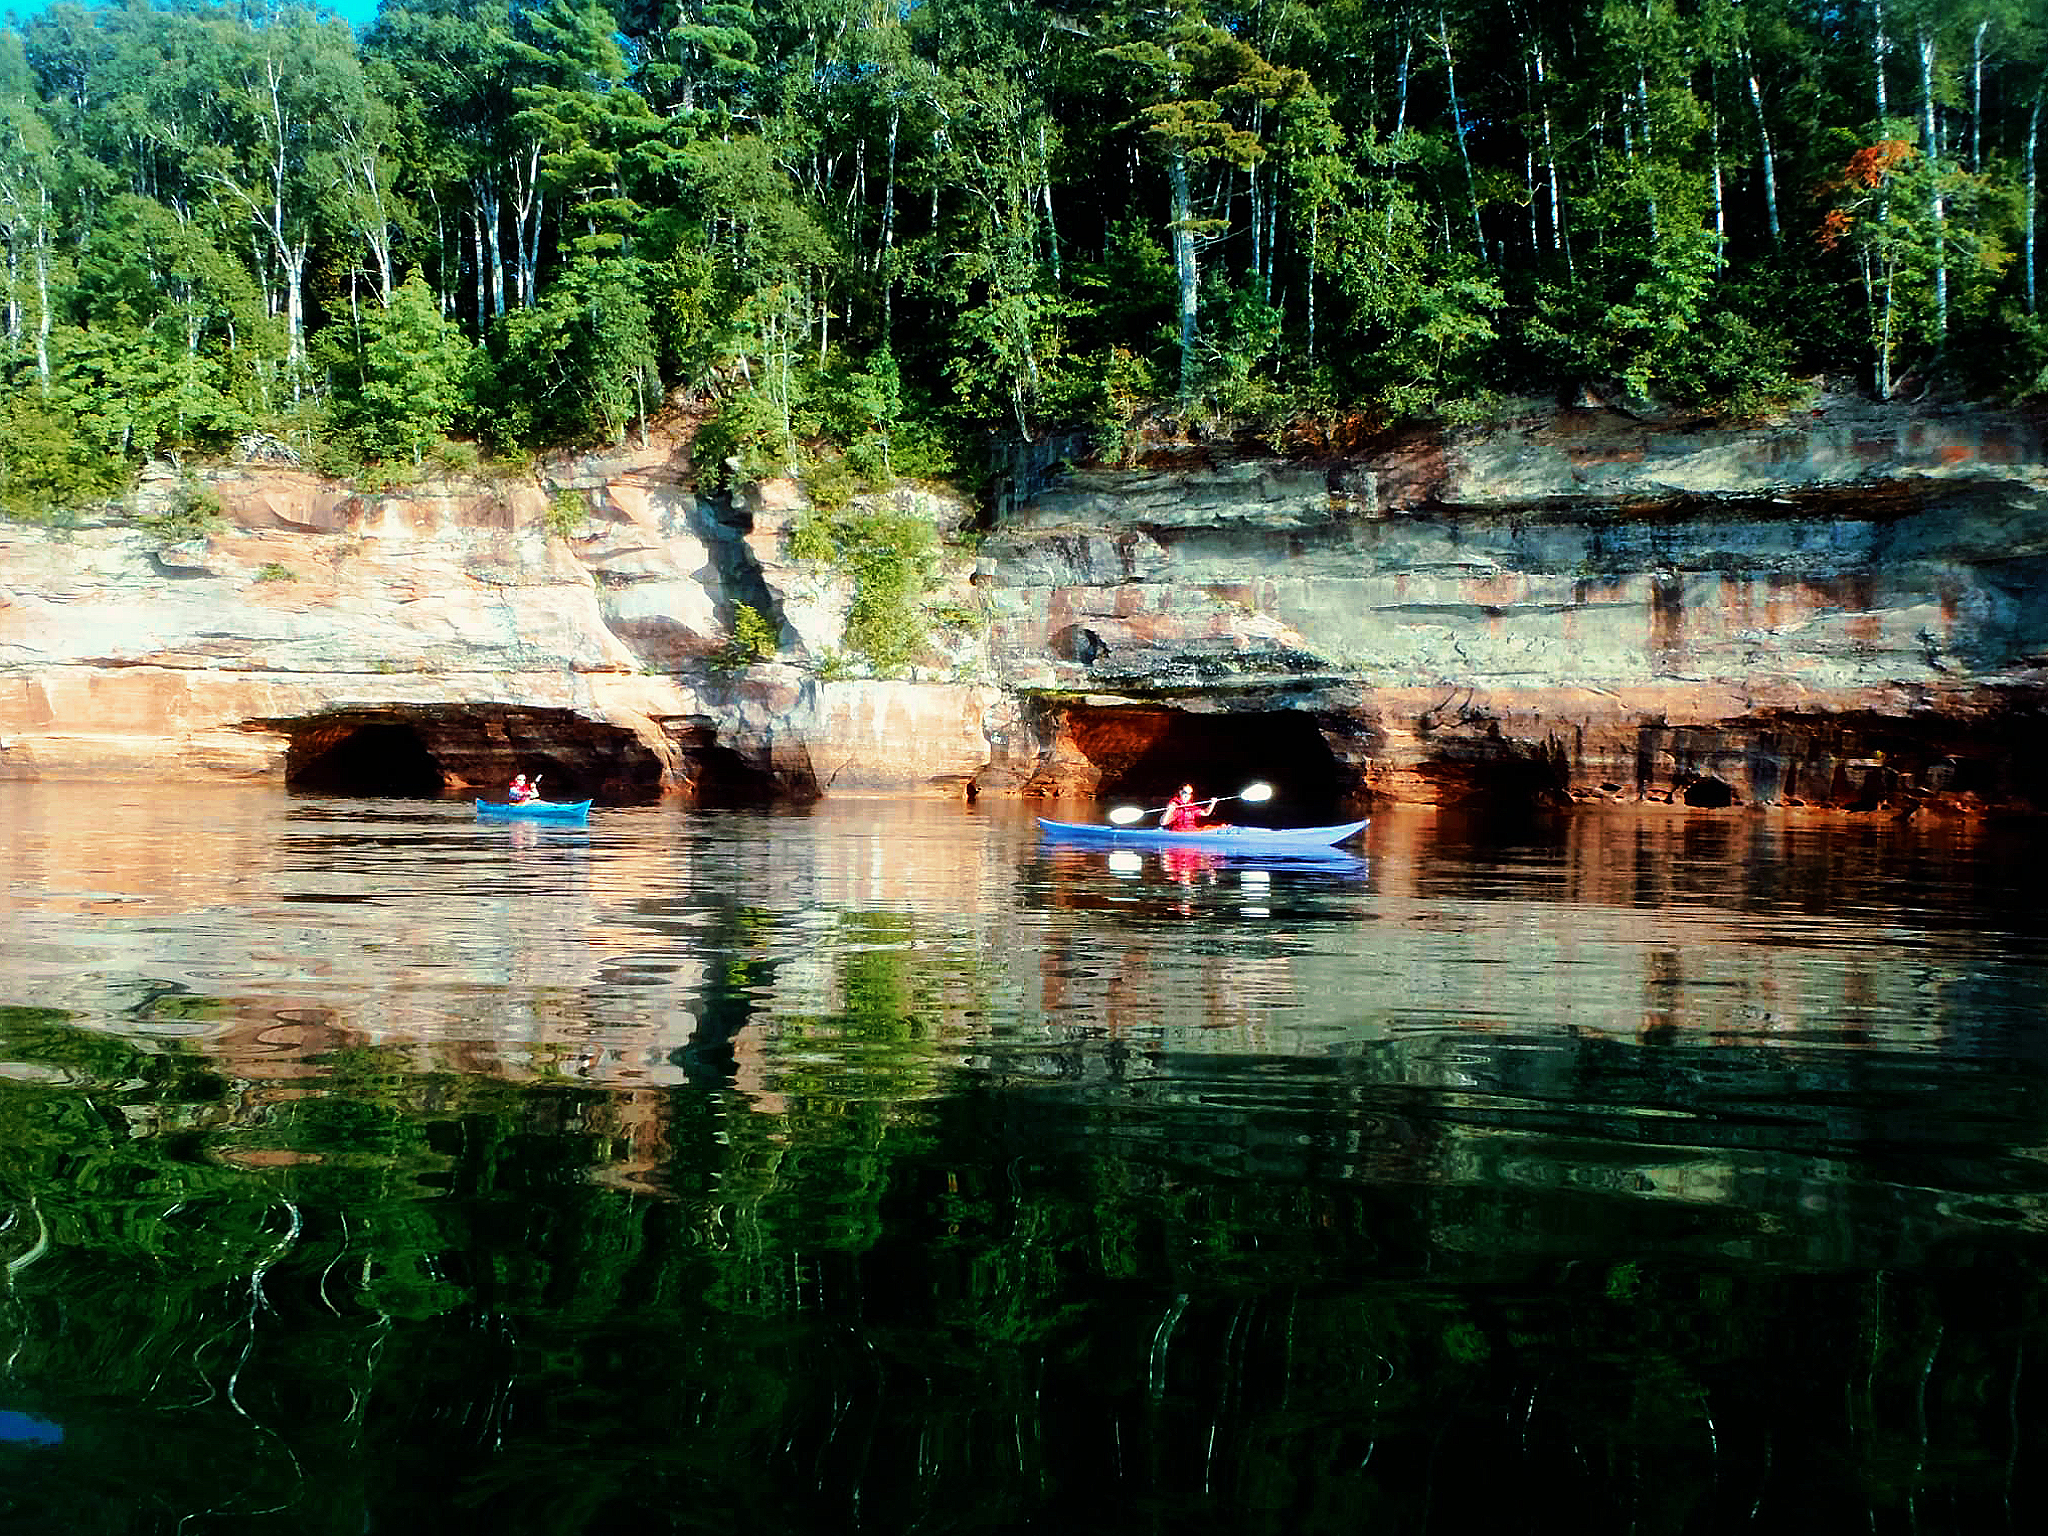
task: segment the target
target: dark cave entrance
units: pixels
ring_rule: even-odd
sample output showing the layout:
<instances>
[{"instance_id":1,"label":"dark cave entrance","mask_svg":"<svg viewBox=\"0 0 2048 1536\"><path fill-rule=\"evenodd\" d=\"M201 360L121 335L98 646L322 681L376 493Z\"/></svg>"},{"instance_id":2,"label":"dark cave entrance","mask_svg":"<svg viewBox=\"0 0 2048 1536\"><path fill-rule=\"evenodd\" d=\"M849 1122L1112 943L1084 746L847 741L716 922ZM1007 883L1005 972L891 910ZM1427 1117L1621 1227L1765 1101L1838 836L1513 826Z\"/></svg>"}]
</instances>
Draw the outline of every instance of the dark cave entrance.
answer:
<instances>
[{"instance_id":1,"label":"dark cave entrance","mask_svg":"<svg viewBox=\"0 0 2048 1536\"><path fill-rule=\"evenodd\" d=\"M1199 795L1232 795L1255 783L1271 784L1275 798L1265 803L1225 802L1217 817L1249 825L1314 825L1337 818L1361 791L1336 757L1313 715L1294 710L1195 713L1169 708L1072 706L1065 712L1064 735L1100 772L1099 797L1161 805L1184 783L1193 782Z\"/></svg>"},{"instance_id":2,"label":"dark cave entrance","mask_svg":"<svg viewBox=\"0 0 2048 1536\"><path fill-rule=\"evenodd\" d=\"M286 780L289 789L307 793L376 798L432 798L442 795L447 781L441 766L416 731L408 724L385 721L331 726L294 736L287 753Z\"/></svg>"},{"instance_id":3,"label":"dark cave entrance","mask_svg":"<svg viewBox=\"0 0 2048 1536\"><path fill-rule=\"evenodd\" d=\"M351 797L423 799L459 795L498 799L515 772L540 776L542 796L551 800L593 799L612 805L650 802L661 797L664 781L663 761L634 732L569 710L441 707L352 710L264 723L288 734L286 785L293 792Z\"/></svg>"}]
</instances>

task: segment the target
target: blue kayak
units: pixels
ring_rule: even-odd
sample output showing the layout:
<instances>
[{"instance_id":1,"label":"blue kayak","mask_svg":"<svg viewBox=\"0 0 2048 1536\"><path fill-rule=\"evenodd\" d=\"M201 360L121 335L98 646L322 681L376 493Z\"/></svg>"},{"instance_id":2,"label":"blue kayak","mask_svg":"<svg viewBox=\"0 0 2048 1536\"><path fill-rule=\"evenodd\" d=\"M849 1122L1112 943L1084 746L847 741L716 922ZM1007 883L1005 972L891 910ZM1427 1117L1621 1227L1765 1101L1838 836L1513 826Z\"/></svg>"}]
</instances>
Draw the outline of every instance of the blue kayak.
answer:
<instances>
[{"instance_id":1,"label":"blue kayak","mask_svg":"<svg viewBox=\"0 0 2048 1536\"><path fill-rule=\"evenodd\" d=\"M1351 838L1369 825L1369 818L1338 825L1279 829L1236 826L1221 826L1204 830L1173 831L1157 827L1132 827L1087 823L1068 823L1038 818L1043 835L1053 839L1128 847L1158 846L1198 847L1226 854L1272 854L1292 851L1319 852Z\"/></svg>"},{"instance_id":2,"label":"blue kayak","mask_svg":"<svg viewBox=\"0 0 2048 1536\"><path fill-rule=\"evenodd\" d=\"M586 820L592 802L588 799L577 802L554 802L535 800L517 803L493 802L477 799L475 803L476 814L480 817L499 819L524 819L566 822L582 822Z\"/></svg>"}]
</instances>

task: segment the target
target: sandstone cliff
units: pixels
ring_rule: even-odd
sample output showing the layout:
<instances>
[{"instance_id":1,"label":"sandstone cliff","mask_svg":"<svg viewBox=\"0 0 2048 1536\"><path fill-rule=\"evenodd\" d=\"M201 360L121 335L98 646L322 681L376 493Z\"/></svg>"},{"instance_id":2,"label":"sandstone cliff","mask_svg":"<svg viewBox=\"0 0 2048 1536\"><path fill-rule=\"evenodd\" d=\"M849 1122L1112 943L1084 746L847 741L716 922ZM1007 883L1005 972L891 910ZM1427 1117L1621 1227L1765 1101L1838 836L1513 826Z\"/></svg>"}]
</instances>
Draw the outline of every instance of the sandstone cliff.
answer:
<instances>
[{"instance_id":1,"label":"sandstone cliff","mask_svg":"<svg viewBox=\"0 0 2048 1536\"><path fill-rule=\"evenodd\" d=\"M1059 463L1019 475L941 601L952 617L911 679L850 678L837 651L848 590L832 573L789 560L782 536L800 505L789 485L758 486L734 507L697 497L679 444L555 464L525 479L364 495L287 470L233 466L212 474L225 525L203 540L170 547L122 516L57 533L0 524L0 776L180 771L282 776L307 788L421 794L498 784L517 764L576 794L752 799L859 789L1090 793L1266 778L1283 786L1277 814L1314 814L1357 800L1520 802L1590 797L1751 804L2048 806L2036 749L2048 717L2048 458L2038 417L1831 401L1744 429L1638 419L1594 404L1536 409L1477 433L1409 433L1327 462L1223 445L1162 445L1135 468ZM781 625L777 661L729 670L718 659L741 601ZM565 488L585 498L588 524L550 533L551 497ZM961 503L905 491L899 504L947 525L971 516Z\"/></svg>"}]
</instances>

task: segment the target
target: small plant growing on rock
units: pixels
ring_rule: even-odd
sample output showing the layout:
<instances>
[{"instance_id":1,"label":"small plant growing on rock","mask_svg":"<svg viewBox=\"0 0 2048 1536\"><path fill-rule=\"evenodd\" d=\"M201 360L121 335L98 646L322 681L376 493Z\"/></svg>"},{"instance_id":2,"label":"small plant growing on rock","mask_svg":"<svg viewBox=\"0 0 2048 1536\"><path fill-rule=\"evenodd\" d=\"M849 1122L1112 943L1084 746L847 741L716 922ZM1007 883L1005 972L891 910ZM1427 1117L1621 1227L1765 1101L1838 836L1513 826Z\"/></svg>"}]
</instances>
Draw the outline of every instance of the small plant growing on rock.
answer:
<instances>
[{"instance_id":1,"label":"small plant growing on rock","mask_svg":"<svg viewBox=\"0 0 2048 1536\"><path fill-rule=\"evenodd\" d=\"M906 669L926 643L927 633L922 601L937 564L937 536L931 524L918 517L855 506L838 512L815 511L798 523L789 536L789 552L794 558L829 563L853 580L855 594L845 622L844 639L849 649L884 677Z\"/></svg>"},{"instance_id":2,"label":"small plant growing on rock","mask_svg":"<svg viewBox=\"0 0 2048 1536\"><path fill-rule=\"evenodd\" d=\"M570 488L563 488L556 492L542 521L549 536L567 539L578 535L587 527L589 519L588 505L583 493Z\"/></svg>"},{"instance_id":3,"label":"small plant growing on rock","mask_svg":"<svg viewBox=\"0 0 2048 1536\"><path fill-rule=\"evenodd\" d=\"M979 609L965 604L951 602L935 605L931 611L932 621L944 629L972 631L986 628L987 622L985 613Z\"/></svg>"},{"instance_id":4,"label":"small plant growing on rock","mask_svg":"<svg viewBox=\"0 0 2048 1536\"><path fill-rule=\"evenodd\" d=\"M454 476L473 475L479 471L481 461L479 451L474 443L443 438L427 450L427 460L434 472Z\"/></svg>"},{"instance_id":5,"label":"small plant growing on rock","mask_svg":"<svg viewBox=\"0 0 2048 1536\"><path fill-rule=\"evenodd\" d=\"M255 581L262 583L285 581L296 581L297 577L293 571L280 563L270 562L261 566L255 574Z\"/></svg>"},{"instance_id":6,"label":"small plant growing on rock","mask_svg":"<svg viewBox=\"0 0 2048 1536\"><path fill-rule=\"evenodd\" d=\"M165 546L173 545L208 536L223 525L223 508L218 494L209 487L202 485L190 471L184 471L167 507L162 512L138 516L137 523Z\"/></svg>"},{"instance_id":7,"label":"small plant growing on rock","mask_svg":"<svg viewBox=\"0 0 2048 1536\"><path fill-rule=\"evenodd\" d=\"M817 563L834 563L838 556L838 548L833 536L831 518L827 515L814 511L802 516L789 531L787 551L792 559Z\"/></svg>"},{"instance_id":8,"label":"small plant growing on rock","mask_svg":"<svg viewBox=\"0 0 2048 1536\"><path fill-rule=\"evenodd\" d=\"M777 635L763 615L747 603L737 603L735 607L733 625L733 642L756 659L765 660L773 656L777 648Z\"/></svg>"},{"instance_id":9,"label":"small plant growing on rock","mask_svg":"<svg viewBox=\"0 0 2048 1536\"><path fill-rule=\"evenodd\" d=\"M713 658L713 664L721 670L735 670L773 657L778 647L777 637L772 627L759 611L747 603L735 603L730 635L725 645Z\"/></svg>"}]
</instances>

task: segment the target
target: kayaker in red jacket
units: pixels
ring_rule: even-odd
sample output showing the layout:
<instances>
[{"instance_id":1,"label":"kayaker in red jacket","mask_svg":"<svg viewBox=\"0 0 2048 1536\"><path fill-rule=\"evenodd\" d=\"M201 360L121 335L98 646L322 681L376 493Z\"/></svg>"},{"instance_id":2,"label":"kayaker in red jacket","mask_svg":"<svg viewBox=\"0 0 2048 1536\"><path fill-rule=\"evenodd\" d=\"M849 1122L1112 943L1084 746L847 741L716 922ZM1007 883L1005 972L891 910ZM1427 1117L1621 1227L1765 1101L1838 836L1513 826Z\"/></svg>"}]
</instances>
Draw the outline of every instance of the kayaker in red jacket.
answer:
<instances>
[{"instance_id":1,"label":"kayaker in red jacket","mask_svg":"<svg viewBox=\"0 0 2048 1536\"><path fill-rule=\"evenodd\" d=\"M1162 813L1160 827L1172 831L1199 830L1212 814L1218 801L1215 797L1198 804L1195 800L1192 784L1184 784Z\"/></svg>"},{"instance_id":2,"label":"kayaker in red jacket","mask_svg":"<svg viewBox=\"0 0 2048 1536\"><path fill-rule=\"evenodd\" d=\"M515 804L526 802L537 798L539 778L538 774L530 784L522 772L516 776L506 791L508 801Z\"/></svg>"}]
</instances>

